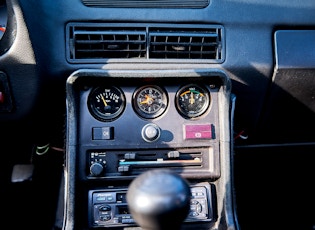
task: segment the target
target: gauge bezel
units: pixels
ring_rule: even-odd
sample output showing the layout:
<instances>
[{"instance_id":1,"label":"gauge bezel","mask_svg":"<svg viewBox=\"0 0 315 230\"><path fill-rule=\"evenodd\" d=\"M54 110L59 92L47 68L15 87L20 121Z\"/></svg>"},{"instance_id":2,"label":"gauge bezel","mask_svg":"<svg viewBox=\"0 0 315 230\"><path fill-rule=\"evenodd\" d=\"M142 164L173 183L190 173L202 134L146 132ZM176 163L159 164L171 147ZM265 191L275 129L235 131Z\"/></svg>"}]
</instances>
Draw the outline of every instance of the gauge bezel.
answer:
<instances>
[{"instance_id":1,"label":"gauge bezel","mask_svg":"<svg viewBox=\"0 0 315 230\"><path fill-rule=\"evenodd\" d=\"M160 116L167 110L168 104L169 99L166 91L163 87L156 85L147 85L137 88L134 92L132 98L132 104L135 112L141 117L147 119L152 119L156 118ZM148 112L142 109L138 103L138 99L141 93L145 90L149 89L151 88L157 91L158 91L161 96L161 105L156 111L152 112Z\"/></svg>"},{"instance_id":2,"label":"gauge bezel","mask_svg":"<svg viewBox=\"0 0 315 230\"><path fill-rule=\"evenodd\" d=\"M175 105L178 112L181 116L187 119L197 119L203 116L208 110L209 112L211 101L211 97L209 89L205 86L203 86L199 84L191 83L193 84L187 84L180 87L177 91L175 97ZM182 108L180 100L180 95L189 88L192 88L190 87L194 87L199 89L205 96L205 102L203 106L199 110L194 113L190 113Z\"/></svg>"},{"instance_id":3,"label":"gauge bezel","mask_svg":"<svg viewBox=\"0 0 315 230\"><path fill-rule=\"evenodd\" d=\"M88 103L88 107L90 112L93 117L100 121L108 122L109 121L113 121L120 117L124 110L125 110L126 104L126 100L124 92L118 87L114 86L99 86L92 89L89 94L87 102ZM95 97L99 94L103 92L105 92L106 88L108 90L114 90L119 93L119 98L120 102L119 107L114 113L107 114L102 112L95 106L95 102L96 98Z\"/></svg>"}]
</instances>

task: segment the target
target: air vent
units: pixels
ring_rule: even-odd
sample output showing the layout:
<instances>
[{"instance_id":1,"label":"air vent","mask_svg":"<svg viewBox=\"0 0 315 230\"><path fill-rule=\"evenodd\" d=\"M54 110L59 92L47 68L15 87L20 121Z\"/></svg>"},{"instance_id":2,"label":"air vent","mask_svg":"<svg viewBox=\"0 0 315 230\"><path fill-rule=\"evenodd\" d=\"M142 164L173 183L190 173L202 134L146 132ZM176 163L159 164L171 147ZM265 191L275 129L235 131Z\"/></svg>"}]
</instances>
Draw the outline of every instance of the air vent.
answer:
<instances>
[{"instance_id":1,"label":"air vent","mask_svg":"<svg viewBox=\"0 0 315 230\"><path fill-rule=\"evenodd\" d=\"M162 62L177 62L220 63L224 62L223 28L220 26L208 26L184 25L173 27L157 25L134 26L131 24L110 24L86 23L82 24L70 23L67 27L67 34L68 52L67 57L69 62L74 63L89 63L122 62L126 61L139 62L147 62L151 61Z\"/></svg>"},{"instance_id":2,"label":"air vent","mask_svg":"<svg viewBox=\"0 0 315 230\"><path fill-rule=\"evenodd\" d=\"M150 41L150 58L167 59L171 58L178 59L198 59L221 60L221 40L220 33L219 29L213 28L215 29L193 30L187 30L183 29L179 30L164 31L151 31L149 35Z\"/></svg>"},{"instance_id":3,"label":"air vent","mask_svg":"<svg viewBox=\"0 0 315 230\"><path fill-rule=\"evenodd\" d=\"M79 60L94 59L124 58L145 58L146 52L146 34L145 30L130 29L126 30L111 28L89 27L78 27L73 31L71 40L73 44L72 47L71 58Z\"/></svg>"}]
</instances>

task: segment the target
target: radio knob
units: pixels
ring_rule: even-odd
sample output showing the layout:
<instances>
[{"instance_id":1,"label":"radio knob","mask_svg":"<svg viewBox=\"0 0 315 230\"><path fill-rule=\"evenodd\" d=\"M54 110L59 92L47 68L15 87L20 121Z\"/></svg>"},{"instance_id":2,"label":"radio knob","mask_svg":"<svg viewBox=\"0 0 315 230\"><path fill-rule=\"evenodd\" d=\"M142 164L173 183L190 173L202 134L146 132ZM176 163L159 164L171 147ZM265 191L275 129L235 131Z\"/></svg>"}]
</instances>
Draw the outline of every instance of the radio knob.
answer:
<instances>
[{"instance_id":1,"label":"radio knob","mask_svg":"<svg viewBox=\"0 0 315 230\"><path fill-rule=\"evenodd\" d=\"M147 142L153 142L159 139L161 133L160 129L157 125L153 124L146 124L142 129L142 138Z\"/></svg>"},{"instance_id":2,"label":"radio knob","mask_svg":"<svg viewBox=\"0 0 315 230\"><path fill-rule=\"evenodd\" d=\"M100 176L102 173L104 169L104 168L103 164L96 162L97 163L93 163L90 167L90 172L92 176Z\"/></svg>"}]
</instances>

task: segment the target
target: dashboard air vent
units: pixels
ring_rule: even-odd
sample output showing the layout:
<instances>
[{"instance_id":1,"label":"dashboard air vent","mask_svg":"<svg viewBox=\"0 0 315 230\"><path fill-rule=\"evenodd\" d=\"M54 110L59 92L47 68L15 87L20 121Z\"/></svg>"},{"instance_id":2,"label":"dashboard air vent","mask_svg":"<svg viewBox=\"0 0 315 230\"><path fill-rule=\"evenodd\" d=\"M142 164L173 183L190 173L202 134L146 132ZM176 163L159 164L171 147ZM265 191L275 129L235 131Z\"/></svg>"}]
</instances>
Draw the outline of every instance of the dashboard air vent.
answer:
<instances>
[{"instance_id":1,"label":"dashboard air vent","mask_svg":"<svg viewBox=\"0 0 315 230\"><path fill-rule=\"evenodd\" d=\"M73 59L85 60L86 59L97 59L120 58L144 58L146 54L146 35L145 30L143 31L131 28L127 30L111 28L106 28L104 29L99 27L95 28L87 27L78 27L73 31L72 35L72 39L73 47L71 55Z\"/></svg>"},{"instance_id":2,"label":"dashboard air vent","mask_svg":"<svg viewBox=\"0 0 315 230\"><path fill-rule=\"evenodd\" d=\"M168 31L160 30L150 31L149 36L150 34L150 58L167 59L171 58L180 59L212 59L214 60L221 59L221 40L220 33L219 29L216 28L212 29L203 29L205 30L197 29L179 29L175 30L173 29Z\"/></svg>"},{"instance_id":3,"label":"dashboard air vent","mask_svg":"<svg viewBox=\"0 0 315 230\"><path fill-rule=\"evenodd\" d=\"M214 25L211 26L207 25L182 25L170 26L158 24L143 25L141 24L113 24L91 23L71 23L67 25L67 58L70 63L91 63L120 62L180 62L217 63L222 63L224 59L223 27Z\"/></svg>"}]
</instances>

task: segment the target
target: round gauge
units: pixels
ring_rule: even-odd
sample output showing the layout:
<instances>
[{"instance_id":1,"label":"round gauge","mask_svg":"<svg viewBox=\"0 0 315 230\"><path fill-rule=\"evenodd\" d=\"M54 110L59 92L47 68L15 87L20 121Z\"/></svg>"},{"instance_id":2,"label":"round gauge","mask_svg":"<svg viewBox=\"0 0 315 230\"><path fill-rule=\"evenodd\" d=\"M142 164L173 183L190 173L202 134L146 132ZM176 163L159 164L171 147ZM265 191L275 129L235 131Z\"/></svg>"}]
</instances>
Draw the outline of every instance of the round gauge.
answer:
<instances>
[{"instance_id":1,"label":"round gauge","mask_svg":"<svg viewBox=\"0 0 315 230\"><path fill-rule=\"evenodd\" d=\"M7 12L6 1L0 0L0 41L3 36L5 32L6 28L7 20Z\"/></svg>"},{"instance_id":2,"label":"round gauge","mask_svg":"<svg viewBox=\"0 0 315 230\"><path fill-rule=\"evenodd\" d=\"M133 105L136 112L141 116L145 118L155 118L159 116L166 110L168 101L167 95L164 90L160 87L153 85L149 86L144 86L136 90L133 96Z\"/></svg>"},{"instance_id":3,"label":"round gauge","mask_svg":"<svg viewBox=\"0 0 315 230\"><path fill-rule=\"evenodd\" d=\"M187 118L194 118L198 117L202 115L206 112L209 107L210 103L210 95L208 90L207 89L195 84L189 84L179 89L179 90L176 95L175 100L176 107L179 113L183 116Z\"/></svg>"},{"instance_id":4,"label":"round gauge","mask_svg":"<svg viewBox=\"0 0 315 230\"><path fill-rule=\"evenodd\" d=\"M96 119L103 121L111 121L117 118L121 115L124 110L125 106L125 97L122 91L118 88L113 86L108 86L110 87L98 87L92 90L89 96L88 101L88 106L91 113Z\"/></svg>"}]
</instances>

